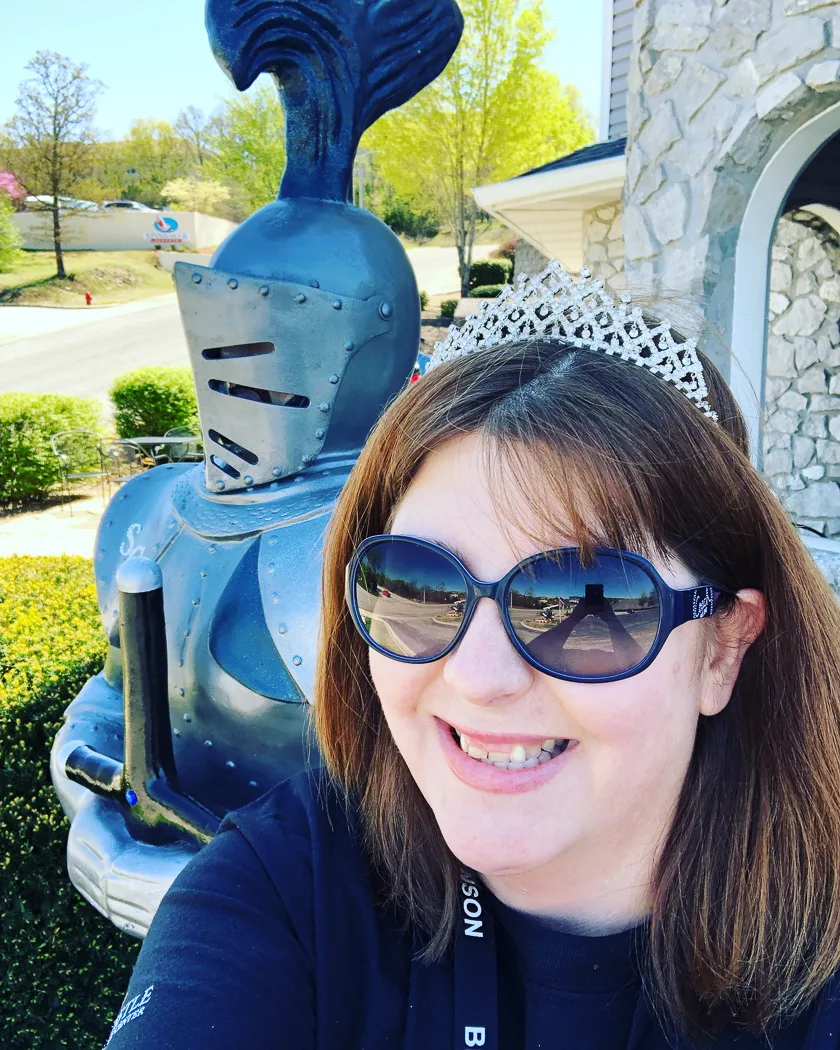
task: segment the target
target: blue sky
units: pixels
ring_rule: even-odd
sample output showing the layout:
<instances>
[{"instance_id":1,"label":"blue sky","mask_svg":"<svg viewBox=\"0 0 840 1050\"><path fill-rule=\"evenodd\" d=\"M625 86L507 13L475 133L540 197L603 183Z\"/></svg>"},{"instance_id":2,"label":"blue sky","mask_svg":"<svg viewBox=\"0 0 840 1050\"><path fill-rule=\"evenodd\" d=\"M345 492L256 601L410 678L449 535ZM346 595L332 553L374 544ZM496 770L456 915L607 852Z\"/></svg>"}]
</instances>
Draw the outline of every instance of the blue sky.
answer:
<instances>
[{"instance_id":1,"label":"blue sky","mask_svg":"<svg viewBox=\"0 0 840 1050\"><path fill-rule=\"evenodd\" d=\"M105 134L120 138L135 116L173 121L178 111L192 103L208 113L233 89L211 56L203 27L204 0L146 0L138 5L119 4L109 0L39 0L36 12L19 3L4 19L0 69L0 124L12 115L18 85L25 76L24 65L37 49L54 50L89 65L89 74L107 85L99 100L97 123ZM598 0L545 0L558 32L546 56L546 64L564 80L579 87L584 104L597 124L600 99L602 3Z\"/></svg>"}]
</instances>

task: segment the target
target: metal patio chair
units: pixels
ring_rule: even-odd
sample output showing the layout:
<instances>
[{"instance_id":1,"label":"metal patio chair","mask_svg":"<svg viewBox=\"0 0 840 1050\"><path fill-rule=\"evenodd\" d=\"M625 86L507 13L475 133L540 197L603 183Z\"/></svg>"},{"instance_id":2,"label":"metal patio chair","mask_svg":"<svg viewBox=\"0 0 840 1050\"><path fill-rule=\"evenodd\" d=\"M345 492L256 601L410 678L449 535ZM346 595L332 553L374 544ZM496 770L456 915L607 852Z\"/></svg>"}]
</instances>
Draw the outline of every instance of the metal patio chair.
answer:
<instances>
[{"instance_id":1,"label":"metal patio chair","mask_svg":"<svg viewBox=\"0 0 840 1050\"><path fill-rule=\"evenodd\" d=\"M187 439L183 442L167 443L170 457L173 462L201 462L204 458L203 447L201 437L194 435L190 427L184 426L177 426L166 431L164 436L168 438L177 437Z\"/></svg>"},{"instance_id":2,"label":"metal patio chair","mask_svg":"<svg viewBox=\"0 0 840 1050\"><path fill-rule=\"evenodd\" d=\"M110 474L100 435L95 432L80 429L57 432L50 437L51 450L58 460L59 470L63 494L69 499L72 482L99 479L104 503L106 495L106 486L109 482ZM71 515L73 510L71 501L70 506Z\"/></svg>"}]
</instances>

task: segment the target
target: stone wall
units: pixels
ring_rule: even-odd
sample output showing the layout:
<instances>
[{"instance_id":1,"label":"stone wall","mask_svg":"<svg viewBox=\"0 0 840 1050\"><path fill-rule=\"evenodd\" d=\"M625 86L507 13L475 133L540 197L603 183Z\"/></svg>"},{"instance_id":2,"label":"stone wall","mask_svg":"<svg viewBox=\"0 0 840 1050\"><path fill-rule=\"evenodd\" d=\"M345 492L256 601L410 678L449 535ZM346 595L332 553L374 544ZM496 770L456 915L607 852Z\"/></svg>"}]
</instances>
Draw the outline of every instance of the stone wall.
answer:
<instances>
[{"instance_id":1,"label":"stone wall","mask_svg":"<svg viewBox=\"0 0 840 1050\"><path fill-rule=\"evenodd\" d=\"M583 251L584 265L597 277L603 278L608 286L615 289L625 289L625 244L624 240L621 202L617 201L595 208L583 214Z\"/></svg>"},{"instance_id":2,"label":"stone wall","mask_svg":"<svg viewBox=\"0 0 840 1050\"><path fill-rule=\"evenodd\" d=\"M516 243L514 271L514 282L521 273L529 277L541 272L547 264L549 259L524 238L519 238Z\"/></svg>"},{"instance_id":3,"label":"stone wall","mask_svg":"<svg viewBox=\"0 0 840 1050\"><path fill-rule=\"evenodd\" d=\"M804 210L780 219L773 245L768 324L768 344L765 387L764 474L792 516L799 524L807 524L828 536L840 536L840 327L840 235L819 217Z\"/></svg>"},{"instance_id":4,"label":"stone wall","mask_svg":"<svg viewBox=\"0 0 840 1050\"><path fill-rule=\"evenodd\" d=\"M727 336L731 333L734 250L746 204L766 162L797 129L840 99L840 4L826 0L637 0L628 100L629 142L624 218L628 284L683 293L708 302L708 319Z\"/></svg>"}]
</instances>

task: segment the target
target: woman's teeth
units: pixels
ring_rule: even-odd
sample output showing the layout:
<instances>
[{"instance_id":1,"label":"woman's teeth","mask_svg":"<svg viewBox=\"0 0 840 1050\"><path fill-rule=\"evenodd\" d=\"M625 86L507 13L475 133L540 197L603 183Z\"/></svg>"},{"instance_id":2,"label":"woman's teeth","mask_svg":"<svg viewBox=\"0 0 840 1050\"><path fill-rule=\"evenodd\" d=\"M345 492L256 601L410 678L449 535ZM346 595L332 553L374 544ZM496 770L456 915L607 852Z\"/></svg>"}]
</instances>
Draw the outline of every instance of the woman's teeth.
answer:
<instances>
[{"instance_id":1,"label":"woman's teeth","mask_svg":"<svg viewBox=\"0 0 840 1050\"><path fill-rule=\"evenodd\" d=\"M512 744L509 750L499 750L489 751L470 742L469 738L453 727L452 730L463 751L472 758L503 769L514 770L529 768L545 763L565 752L570 740L547 739L539 745Z\"/></svg>"}]
</instances>

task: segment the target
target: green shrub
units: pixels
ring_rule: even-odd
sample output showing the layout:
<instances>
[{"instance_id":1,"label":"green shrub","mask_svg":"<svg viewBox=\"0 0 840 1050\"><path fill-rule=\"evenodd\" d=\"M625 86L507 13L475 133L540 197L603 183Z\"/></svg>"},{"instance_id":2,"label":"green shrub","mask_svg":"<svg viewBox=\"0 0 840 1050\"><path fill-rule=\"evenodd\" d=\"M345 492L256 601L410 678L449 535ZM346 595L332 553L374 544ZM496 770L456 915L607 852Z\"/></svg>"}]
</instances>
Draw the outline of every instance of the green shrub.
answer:
<instances>
[{"instance_id":1,"label":"green shrub","mask_svg":"<svg viewBox=\"0 0 840 1050\"><path fill-rule=\"evenodd\" d=\"M488 299L497 297L501 292L504 286L496 285L487 285L485 286L479 286L471 289L471 297Z\"/></svg>"},{"instance_id":2,"label":"green shrub","mask_svg":"<svg viewBox=\"0 0 840 1050\"><path fill-rule=\"evenodd\" d=\"M455 312L458 304L458 300L454 299L444 300L441 304L440 308L441 316L447 318L454 318Z\"/></svg>"},{"instance_id":3,"label":"green shrub","mask_svg":"<svg viewBox=\"0 0 840 1050\"><path fill-rule=\"evenodd\" d=\"M0 1043L4 1050L99 1050L121 1003L140 943L117 930L82 898L68 880L65 854L68 825L49 779L49 749L61 722L62 711L88 678L101 669L105 642L97 609L92 564L83 558L0 558L0 797L0 913L2 917Z\"/></svg>"},{"instance_id":4,"label":"green shrub","mask_svg":"<svg viewBox=\"0 0 840 1050\"><path fill-rule=\"evenodd\" d=\"M399 197L395 197L385 205L382 215L383 221L395 232L419 240L425 240L433 238L440 231L440 219L434 212L420 208L415 208L411 202Z\"/></svg>"},{"instance_id":5,"label":"green shrub","mask_svg":"<svg viewBox=\"0 0 840 1050\"><path fill-rule=\"evenodd\" d=\"M0 396L0 503L20 503L43 498L60 479L59 463L50 446L50 437L59 431L70 430L98 431L100 427L100 409L97 401L57 394L6 393ZM67 466L74 470L97 469L99 465L93 444L86 441L74 443Z\"/></svg>"},{"instance_id":6,"label":"green shrub","mask_svg":"<svg viewBox=\"0 0 840 1050\"><path fill-rule=\"evenodd\" d=\"M163 435L173 427L186 426L198 433L198 413L192 371L186 366L167 367L143 367L117 377L109 395L114 406L117 430L121 438Z\"/></svg>"},{"instance_id":7,"label":"green shrub","mask_svg":"<svg viewBox=\"0 0 840 1050\"><path fill-rule=\"evenodd\" d=\"M425 291L419 291L419 297L421 312L427 308L429 299L428 293Z\"/></svg>"},{"instance_id":8,"label":"green shrub","mask_svg":"<svg viewBox=\"0 0 840 1050\"><path fill-rule=\"evenodd\" d=\"M502 285L507 284L512 274L513 264L509 259L489 259L472 263L470 267L468 286L471 291L477 287L495 285Z\"/></svg>"},{"instance_id":9,"label":"green shrub","mask_svg":"<svg viewBox=\"0 0 840 1050\"><path fill-rule=\"evenodd\" d=\"M0 273L12 271L21 257L20 246L22 242L20 232L12 218L14 211L10 198L0 185Z\"/></svg>"}]
</instances>

